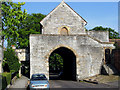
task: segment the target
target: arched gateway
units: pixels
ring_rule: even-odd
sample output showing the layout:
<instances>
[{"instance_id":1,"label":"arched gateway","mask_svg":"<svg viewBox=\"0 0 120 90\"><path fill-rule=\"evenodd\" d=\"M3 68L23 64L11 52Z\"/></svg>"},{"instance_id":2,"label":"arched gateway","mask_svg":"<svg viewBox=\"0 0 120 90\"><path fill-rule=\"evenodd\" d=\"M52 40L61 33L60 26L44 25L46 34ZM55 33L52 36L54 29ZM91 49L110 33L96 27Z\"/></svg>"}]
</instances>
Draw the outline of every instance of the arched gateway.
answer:
<instances>
[{"instance_id":1,"label":"arched gateway","mask_svg":"<svg viewBox=\"0 0 120 90\"><path fill-rule=\"evenodd\" d=\"M48 64L50 64L50 57L53 53L57 53L58 54L62 57L63 61L63 69L61 70L63 73L63 77L64 79L73 80L77 80L84 79L84 78L96 75L100 73L100 71L103 60L105 60L105 50L106 48L110 48L110 49L114 48L113 43L110 43L109 40L109 33L106 31L102 32L96 31L87 31L86 33L85 26L88 23L79 15L68 5L63 1L50 13L40 22L43 27L42 30L42 34L37 34L39 35L34 34L30 35L30 75L37 73L44 73L49 78L51 70L49 67L52 67ZM58 69L57 66L56 64L56 68Z\"/></svg>"},{"instance_id":2,"label":"arched gateway","mask_svg":"<svg viewBox=\"0 0 120 90\"><path fill-rule=\"evenodd\" d=\"M50 78L50 73L55 73L56 72L57 73L62 71L63 75L62 79L71 80L76 80L76 57L73 51L65 47L60 47L56 49L50 54L49 59L49 76ZM56 68L58 70L54 72L55 71L51 71L54 70L50 67L50 63L55 63L55 64L51 64L53 65L57 64L56 65L56 67L60 67L57 65L58 64L60 63L57 63L56 58L52 60L50 60L50 56L54 54L56 54L60 55L63 61L60 62L63 63L63 67L62 68L61 67L59 71L59 68ZM57 79L59 79L58 77ZM53 70L50 70L51 69ZM52 78L52 75L51 76Z\"/></svg>"}]
</instances>

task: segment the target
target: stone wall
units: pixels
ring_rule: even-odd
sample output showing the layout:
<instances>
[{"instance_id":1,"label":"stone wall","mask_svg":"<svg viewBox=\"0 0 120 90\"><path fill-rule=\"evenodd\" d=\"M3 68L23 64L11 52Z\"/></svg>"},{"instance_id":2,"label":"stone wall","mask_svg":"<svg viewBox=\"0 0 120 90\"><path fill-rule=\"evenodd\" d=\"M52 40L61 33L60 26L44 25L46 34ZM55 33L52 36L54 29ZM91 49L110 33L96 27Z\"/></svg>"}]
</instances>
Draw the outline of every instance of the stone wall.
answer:
<instances>
[{"instance_id":1,"label":"stone wall","mask_svg":"<svg viewBox=\"0 0 120 90\"><path fill-rule=\"evenodd\" d=\"M55 50L61 47L65 47L72 51L75 54L76 58L76 70L77 74L76 75L76 79L83 79L87 77L93 76L99 74L100 74L101 70L102 63L104 58L104 49L108 47L113 48L114 48L113 43L109 43L109 34L108 32L104 32L92 31L86 32L85 27L85 25L88 23L79 15L68 5L63 1L52 11L40 22L42 25L42 35L30 35L30 76L33 74L38 73L42 73L46 74L47 78L49 78L49 62L48 62L50 54ZM63 31L69 33L65 35L61 34L60 31L63 30L63 27L65 27L64 30L66 31Z\"/></svg>"},{"instance_id":2,"label":"stone wall","mask_svg":"<svg viewBox=\"0 0 120 90\"><path fill-rule=\"evenodd\" d=\"M68 29L68 33L71 34L86 34L86 32L84 28L85 24L86 24L85 20L71 9L66 3L62 2L59 6L56 7L58 8L56 8L47 16L40 22L43 26L42 34L60 34L60 31L62 27L66 27Z\"/></svg>"},{"instance_id":3,"label":"stone wall","mask_svg":"<svg viewBox=\"0 0 120 90\"><path fill-rule=\"evenodd\" d=\"M29 58L29 52L25 49L15 49L16 54L18 57L20 61L29 61L30 56Z\"/></svg>"},{"instance_id":4,"label":"stone wall","mask_svg":"<svg viewBox=\"0 0 120 90\"><path fill-rule=\"evenodd\" d=\"M17 57L18 55L19 60L22 61L26 61L26 53L25 49L17 49L15 50Z\"/></svg>"},{"instance_id":5,"label":"stone wall","mask_svg":"<svg viewBox=\"0 0 120 90\"><path fill-rule=\"evenodd\" d=\"M120 49L114 49L112 52L114 62L113 65L115 66L119 73L120 73Z\"/></svg>"},{"instance_id":6,"label":"stone wall","mask_svg":"<svg viewBox=\"0 0 120 90\"><path fill-rule=\"evenodd\" d=\"M109 42L109 32L107 31L88 31L88 33L87 31L88 35L92 36L92 37L97 39L101 41L102 42Z\"/></svg>"},{"instance_id":7,"label":"stone wall","mask_svg":"<svg viewBox=\"0 0 120 90\"><path fill-rule=\"evenodd\" d=\"M34 74L35 73L44 73L49 79L49 65L48 60L51 53L56 49L60 47L65 47L73 51L76 56L77 70L77 74L79 78L80 79L87 78L85 77L93 76L100 73L101 66L102 62L102 60L104 57L104 51L101 44L98 42L94 40L86 35L71 35L67 36L53 35L30 35L30 67L31 67L30 71L30 75Z\"/></svg>"}]
</instances>

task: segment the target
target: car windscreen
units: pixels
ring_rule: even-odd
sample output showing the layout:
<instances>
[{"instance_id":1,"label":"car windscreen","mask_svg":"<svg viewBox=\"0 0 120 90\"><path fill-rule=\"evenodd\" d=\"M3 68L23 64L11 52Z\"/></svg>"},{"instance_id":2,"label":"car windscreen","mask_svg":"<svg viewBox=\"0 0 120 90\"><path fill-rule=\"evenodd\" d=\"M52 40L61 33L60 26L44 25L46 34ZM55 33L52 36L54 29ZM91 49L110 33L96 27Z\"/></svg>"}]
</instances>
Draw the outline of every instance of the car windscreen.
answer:
<instances>
[{"instance_id":1,"label":"car windscreen","mask_svg":"<svg viewBox=\"0 0 120 90\"><path fill-rule=\"evenodd\" d=\"M46 75L33 75L31 79L32 80L46 80L48 79L44 76Z\"/></svg>"}]
</instances>

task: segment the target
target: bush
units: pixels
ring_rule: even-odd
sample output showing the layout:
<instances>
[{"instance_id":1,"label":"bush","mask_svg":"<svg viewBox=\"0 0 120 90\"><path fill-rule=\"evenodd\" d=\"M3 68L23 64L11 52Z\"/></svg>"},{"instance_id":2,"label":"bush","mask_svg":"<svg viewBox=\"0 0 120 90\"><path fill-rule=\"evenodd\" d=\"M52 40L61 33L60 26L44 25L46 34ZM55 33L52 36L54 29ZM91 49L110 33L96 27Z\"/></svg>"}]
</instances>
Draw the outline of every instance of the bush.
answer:
<instances>
[{"instance_id":1,"label":"bush","mask_svg":"<svg viewBox=\"0 0 120 90\"><path fill-rule=\"evenodd\" d=\"M11 79L13 79L16 75L16 74L15 70L11 70L10 73L11 71Z\"/></svg>"},{"instance_id":2,"label":"bush","mask_svg":"<svg viewBox=\"0 0 120 90\"><path fill-rule=\"evenodd\" d=\"M17 78L19 78L19 73L16 74Z\"/></svg>"},{"instance_id":3,"label":"bush","mask_svg":"<svg viewBox=\"0 0 120 90\"><path fill-rule=\"evenodd\" d=\"M19 60L15 53L16 52L12 49L6 49L8 50L4 51L4 60L6 60L2 63L4 63L4 62L8 64L10 72L12 70L14 70L16 72L19 70L20 66ZM3 64L3 65L4 65L5 64Z\"/></svg>"},{"instance_id":4,"label":"bush","mask_svg":"<svg viewBox=\"0 0 120 90\"><path fill-rule=\"evenodd\" d=\"M2 72L2 89L4 90L7 86L8 85L10 84L11 80L11 73L4 72L3 74Z\"/></svg>"},{"instance_id":5,"label":"bush","mask_svg":"<svg viewBox=\"0 0 120 90\"><path fill-rule=\"evenodd\" d=\"M16 72L15 71L15 70L10 70L11 74Z\"/></svg>"}]
</instances>

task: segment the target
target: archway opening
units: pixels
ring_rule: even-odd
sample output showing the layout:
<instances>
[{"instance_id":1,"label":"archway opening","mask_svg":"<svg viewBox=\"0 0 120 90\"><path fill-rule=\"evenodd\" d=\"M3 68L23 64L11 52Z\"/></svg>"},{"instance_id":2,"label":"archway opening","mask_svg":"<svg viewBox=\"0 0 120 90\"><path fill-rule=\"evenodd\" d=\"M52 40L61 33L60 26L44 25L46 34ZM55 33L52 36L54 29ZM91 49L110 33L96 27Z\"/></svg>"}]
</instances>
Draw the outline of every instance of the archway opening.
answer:
<instances>
[{"instance_id":1,"label":"archway opening","mask_svg":"<svg viewBox=\"0 0 120 90\"><path fill-rule=\"evenodd\" d=\"M69 49L64 47L61 47L57 49L52 52L49 58L49 79L51 80L55 79L60 80L58 79L67 80L76 80L76 57L74 53Z\"/></svg>"}]
</instances>

